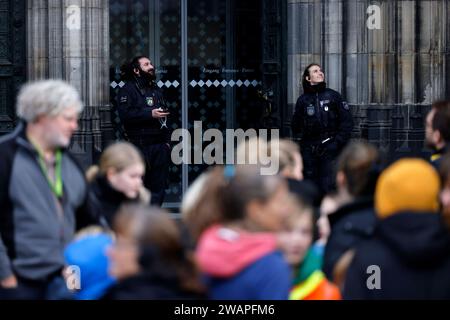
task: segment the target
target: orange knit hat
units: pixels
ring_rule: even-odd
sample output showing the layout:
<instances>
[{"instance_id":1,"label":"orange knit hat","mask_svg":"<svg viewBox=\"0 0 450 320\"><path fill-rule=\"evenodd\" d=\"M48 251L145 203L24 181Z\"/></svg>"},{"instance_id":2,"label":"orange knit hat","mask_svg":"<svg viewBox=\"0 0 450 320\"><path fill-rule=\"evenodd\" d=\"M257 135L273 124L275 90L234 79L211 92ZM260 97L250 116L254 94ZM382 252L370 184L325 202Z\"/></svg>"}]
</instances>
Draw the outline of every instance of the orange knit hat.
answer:
<instances>
[{"instance_id":1,"label":"orange knit hat","mask_svg":"<svg viewBox=\"0 0 450 320\"><path fill-rule=\"evenodd\" d=\"M437 212L439 207L438 196L440 185L438 174L434 168L428 163L422 159L406 158L396 162L389 167L381 174L377 183L375 195L375 206L377 214L380 218L385 218L400 211L417 212Z\"/></svg>"}]
</instances>

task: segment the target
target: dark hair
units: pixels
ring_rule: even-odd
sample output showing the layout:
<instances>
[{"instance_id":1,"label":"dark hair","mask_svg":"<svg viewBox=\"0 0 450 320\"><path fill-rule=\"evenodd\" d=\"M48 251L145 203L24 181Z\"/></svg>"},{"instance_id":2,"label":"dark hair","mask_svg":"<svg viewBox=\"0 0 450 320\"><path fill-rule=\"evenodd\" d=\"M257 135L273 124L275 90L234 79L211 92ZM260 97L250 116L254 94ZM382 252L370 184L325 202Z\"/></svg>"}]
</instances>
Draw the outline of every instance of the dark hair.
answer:
<instances>
[{"instance_id":1,"label":"dark hair","mask_svg":"<svg viewBox=\"0 0 450 320\"><path fill-rule=\"evenodd\" d=\"M344 172L347 182L347 189L352 196L372 196L375 190L376 182L381 171L381 166L379 163L379 154L377 148L365 141L360 141L358 142L352 142L345 147L338 159L338 171Z\"/></svg>"},{"instance_id":2,"label":"dark hair","mask_svg":"<svg viewBox=\"0 0 450 320\"><path fill-rule=\"evenodd\" d=\"M200 276L194 262L193 257L188 254L183 244L180 230L174 221L170 217L167 211L138 204L125 204L120 207L114 222L114 230L119 234L123 234L131 237L137 243L140 254L139 261L144 273L149 269L153 272L157 272L162 275L175 269L181 288L188 291L200 293L204 290L200 280Z\"/></svg>"},{"instance_id":3,"label":"dark hair","mask_svg":"<svg viewBox=\"0 0 450 320\"><path fill-rule=\"evenodd\" d=\"M441 134L442 138L446 143L450 142L450 101L445 101L444 100L433 103L432 108L436 110L432 120L432 129L437 131Z\"/></svg>"},{"instance_id":4,"label":"dark hair","mask_svg":"<svg viewBox=\"0 0 450 320\"><path fill-rule=\"evenodd\" d=\"M140 67L140 63L139 61L144 58L148 58L147 56L139 55L140 56L136 56L133 58L128 62L122 65L120 69L121 71L121 76L123 80L127 80L128 81L134 79L134 69L139 69Z\"/></svg>"},{"instance_id":5,"label":"dark hair","mask_svg":"<svg viewBox=\"0 0 450 320\"><path fill-rule=\"evenodd\" d=\"M316 215L314 207L310 205L310 204L299 198L292 195L289 199L291 207L293 204L293 208L291 208L291 213L287 220L290 225L294 221L300 216L308 215L312 226L312 235L313 241L317 240L318 238L317 221L320 216Z\"/></svg>"},{"instance_id":6,"label":"dark hair","mask_svg":"<svg viewBox=\"0 0 450 320\"><path fill-rule=\"evenodd\" d=\"M140 55L142 56L137 56L132 59L130 65L134 68L139 68L140 66L140 60L144 58L150 59L146 56Z\"/></svg>"},{"instance_id":7,"label":"dark hair","mask_svg":"<svg viewBox=\"0 0 450 320\"><path fill-rule=\"evenodd\" d=\"M432 109L439 110L447 108L450 101L448 100L437 100L432 103Z\"/></svg>"},{"instance_id":8,"label":"dark hair","mask_svg":"<svg viewBox=\"0 0 450 320\"><path fill-rule=\"evenodd\" d=\"M311 63L305 68L302 77L302 85L304 90L309 87L311 86L309 81L305 79L308 77L310 77L310 73L309 69L313 66L317 66L321 67L321 65L317 63Z\"/></svg>"},{"instance_id":9,"label":"dark hair","mask_svg":"<svg viewBox=\"0 0 450 320\"><path fill-rule=\"evenodd\" d=\"M439 172L441 181L441 186L443 187L450 178L450 152L448 152L440 158Z\"/></svg>"}]
</instances>

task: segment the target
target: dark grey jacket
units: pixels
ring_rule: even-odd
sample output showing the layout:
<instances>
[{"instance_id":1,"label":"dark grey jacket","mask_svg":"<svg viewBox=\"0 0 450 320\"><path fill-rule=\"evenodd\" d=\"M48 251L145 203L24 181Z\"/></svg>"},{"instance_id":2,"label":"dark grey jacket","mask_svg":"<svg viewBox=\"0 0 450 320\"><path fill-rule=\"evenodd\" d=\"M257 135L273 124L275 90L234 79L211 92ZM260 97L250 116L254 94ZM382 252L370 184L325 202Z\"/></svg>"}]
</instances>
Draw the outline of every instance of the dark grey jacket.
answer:
<instances>
[{"instance_id":1,"label":"dark grey jacket","mask_svg":"<svg viewBox=\"0 0 450 320\"><path fill-rule=\"evenodd\" d=\"M12 133L0 138L0 280L13 274L26 279L45 281L48 276L62 268L64 264L63 251L65 246L73 237L76 227L76 210L81 209L86 197L87 189L84 174L75 161L66 151L63 152L62 161L63 198L61 202L62 208L62 214L57 209L58 201L49 186L45 176L39 165L37 152L27 139L25 133L25 126L21 124ZM83 224L91 223L87 217Z\"/></svg>"},{"instance_id":2,"label":"dark grey jacket","mask_svg":"<svg viewBox=\"0 0 450 320\"><path fill-rule=\"evenodd\" d=\"M450 234L440 214L428 212L405 212L396 213L389 217L379 221L372 238L362 242L358 247L352 262L347 271L343 293L344 299L389 300L395 299L410 300L450 299Z\"/></svg>"}]
</instances>

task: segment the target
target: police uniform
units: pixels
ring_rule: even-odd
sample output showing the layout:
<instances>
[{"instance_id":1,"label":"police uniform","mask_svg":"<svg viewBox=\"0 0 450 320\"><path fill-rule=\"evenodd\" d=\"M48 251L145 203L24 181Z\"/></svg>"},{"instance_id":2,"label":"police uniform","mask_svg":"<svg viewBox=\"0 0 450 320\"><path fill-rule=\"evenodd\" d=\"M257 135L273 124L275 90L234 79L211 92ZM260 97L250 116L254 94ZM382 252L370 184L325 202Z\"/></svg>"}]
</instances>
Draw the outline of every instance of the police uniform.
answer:
<instances>
[{"instance_id":1,"label":"police uniform","mask_svg":"<svg viewBox=\"0 0 450 320\"><path fill-rule=\"evenodd\" d=\"M353 125L353 119L348 104L344 101L339 93L326 87L325 82L314 86L305 87L305 93L298 98L295 109L292 121L292 133L300 138L300 144L303 161L305 178L314 181L324 194L333 190L335 186L335 175L334 168L336 164L336 159L342 149L350 138Z\"/></svg>"},{"instance_id":2,"label":"police uniform","mask_svg":"<svg viewBox=\"0 0 450 320\"><path fill-rule=\"evenodd\" d=\"M166 118L158 119L152 117L152 110L166 107L162 93L159 88L154 85L150 87L139 82L139 81L128 81L121 89L117 97L118 112L126 134L130 142L137 146L143 154L146 166L146 173L144 179L144 185L151 191L152 195L151 203L161 205L164 199L165 191L168 179L170 159L170 132Z\"/></svg>"}]
</instances>

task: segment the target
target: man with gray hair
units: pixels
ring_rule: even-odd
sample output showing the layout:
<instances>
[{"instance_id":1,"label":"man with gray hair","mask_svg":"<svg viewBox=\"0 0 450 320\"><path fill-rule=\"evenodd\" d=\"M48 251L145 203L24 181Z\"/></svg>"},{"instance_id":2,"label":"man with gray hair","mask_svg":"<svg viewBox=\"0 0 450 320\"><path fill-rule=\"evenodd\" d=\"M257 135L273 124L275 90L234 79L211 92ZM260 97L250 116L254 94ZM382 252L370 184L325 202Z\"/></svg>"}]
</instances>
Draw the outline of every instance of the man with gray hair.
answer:
<instances>
[{"instance_id":1,"label":"man with gray hair","mask_svg":"<svg viewBox=\"0 0 450 320\"><path fill-rule=\"evenodd\" d=\"M16 109L21 122L14 132L0 138L0 299L48 299L59 289L64 288L65 284L62 274L64 265L63 251L65 246L73 237L76 227L93 222L84 212L79 216L85 202L87 190L83 172L66 150L69 145L71 137L78 127L78 117L84 107L78 93L74 87L60 80L42 80L27 84L19 92Z\"/></svg>"}]
</instances>

